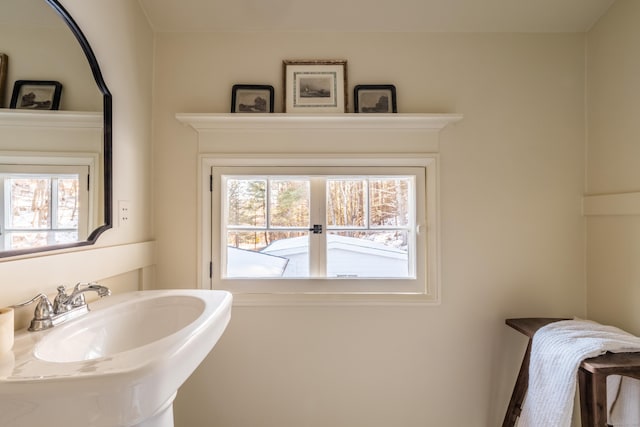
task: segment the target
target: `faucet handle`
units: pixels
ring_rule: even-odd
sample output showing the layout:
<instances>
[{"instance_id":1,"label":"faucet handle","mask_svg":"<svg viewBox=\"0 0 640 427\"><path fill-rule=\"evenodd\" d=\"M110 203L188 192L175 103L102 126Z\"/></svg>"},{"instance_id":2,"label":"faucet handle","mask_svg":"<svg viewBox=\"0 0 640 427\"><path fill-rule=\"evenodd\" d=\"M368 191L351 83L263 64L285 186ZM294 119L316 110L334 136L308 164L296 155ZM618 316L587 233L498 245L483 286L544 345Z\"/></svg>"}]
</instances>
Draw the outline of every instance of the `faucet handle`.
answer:
<instances>
[{"instance_id":1,"label":"faucet handle","mask_svg":"<svg viewBox=\"0 0 640 427\"><path fill-rule=\"evenodd\" d=\"M61 285L56 288L58 293L55 298L53 302L53 313L56 314L62 313L68 311L72 308L71 304L70 297L66 292L65 286Z\"/></svg>"},{"instance_id":2,"label":"faucet handle","mask_svg":"<svg viewBox=\"0 0 640 427\"><path fill-rule=\"evenodd\" d=\"M41 310L47 311L45 310L52 305L48 298L44 293L40 293L28 301L10 306L13 308L18 308L26 306L31 304L37 302L36 311Z\"/></svg>"},{"instance_id":3,"label":"faucet handle","mask_svg":"<svg viewBox=\"0 0 640 427\"><path fill-rule=\"evenodd\" d=\"M38 302L34 311L34 315L29 328L30 331L34 331L46 329L52 327L53 306L46 295L42 293L40 293L33 298L25 302L11 306L14 308L19 308Z\"/></svg>"}]
</instances>

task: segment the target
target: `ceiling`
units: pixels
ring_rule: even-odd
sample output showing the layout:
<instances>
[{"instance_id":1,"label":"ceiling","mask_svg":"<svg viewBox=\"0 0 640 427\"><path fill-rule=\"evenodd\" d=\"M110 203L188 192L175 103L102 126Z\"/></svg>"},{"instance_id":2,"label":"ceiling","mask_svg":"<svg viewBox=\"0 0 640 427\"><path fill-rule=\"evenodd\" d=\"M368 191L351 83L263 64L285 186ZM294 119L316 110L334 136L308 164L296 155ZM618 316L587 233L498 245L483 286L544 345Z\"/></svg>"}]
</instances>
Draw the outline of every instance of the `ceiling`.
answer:
<instances>
[{"instance_id":1,"label":"ceiling","mask_svg":"<svg viewBox=\"0 0 640 427\"><path fill-rule=\"evenodd\" d=\"M394 0L390 1L376 0L138 0L146 14L153 29L160 32L286 31L393 32L586 32L616 0Z\"/></svg>"}]
</instances>

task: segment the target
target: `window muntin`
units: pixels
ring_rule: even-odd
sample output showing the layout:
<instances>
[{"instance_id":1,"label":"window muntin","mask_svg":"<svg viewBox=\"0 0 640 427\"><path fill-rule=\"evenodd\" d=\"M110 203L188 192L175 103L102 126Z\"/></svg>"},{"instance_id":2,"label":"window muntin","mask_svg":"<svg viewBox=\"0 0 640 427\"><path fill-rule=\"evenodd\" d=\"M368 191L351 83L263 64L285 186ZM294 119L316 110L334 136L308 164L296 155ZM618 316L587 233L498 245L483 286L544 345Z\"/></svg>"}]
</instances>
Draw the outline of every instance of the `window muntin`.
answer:
<instances>
[{"instance_id":1,"label":"window muntin","mask_svg":"<svg viewBox=\"0 0 640 427\"><path fill-rule=\"evenodd\" d=\"M212 167L213 185L212 263L211 274L215 286L238 292L267 292L342 293L346 292L427 293L427 239L426 226L426 207L427 170L426 166L384 167L222 167ZM253 198L242 196L227 205L227 197L241 185L248 189L250 184L254 186ZM237 206L253 207L255 216L249 220L238 221ZM357 195L357 199L348 197L342 199L330 197L332 189L344 195ZM291 189L294 179L304 198L282 189ZM283 207L290 213L292 205L299 209L296 215L282 217ZM310 230L315 224L322 225L323 233L319 236ZM234 243L241 237L247 238L244 248ZM250 268L242 264L250 257L254 258ZM349 208L346 213L339 205Z\"/></svg>"}]
</instances>

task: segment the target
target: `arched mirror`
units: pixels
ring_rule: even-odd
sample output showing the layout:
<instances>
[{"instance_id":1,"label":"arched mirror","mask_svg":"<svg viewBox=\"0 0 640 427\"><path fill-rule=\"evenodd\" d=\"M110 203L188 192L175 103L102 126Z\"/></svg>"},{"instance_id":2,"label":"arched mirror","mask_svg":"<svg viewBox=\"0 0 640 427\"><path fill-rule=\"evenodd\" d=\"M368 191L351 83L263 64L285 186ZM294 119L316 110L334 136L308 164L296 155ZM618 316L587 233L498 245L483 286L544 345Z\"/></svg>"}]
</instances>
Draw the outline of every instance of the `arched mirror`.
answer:
<instances>
[{"instance_id":1,"label":"arched mirror","mask_svg":"<svg viewBox=\"0 0 640 427\"><path fill-rule=\"evenodd\" d=\"M112 226L112 182L111 135L112 109L111 95L104 81L96 58L87 40L75 21L57 0L3 0L0 4L0 53L2 60L0 85L0 258L93 244L100 234ZM57 87L61 88L59 102L51 102Z\"/></svg>"}]
</instances>

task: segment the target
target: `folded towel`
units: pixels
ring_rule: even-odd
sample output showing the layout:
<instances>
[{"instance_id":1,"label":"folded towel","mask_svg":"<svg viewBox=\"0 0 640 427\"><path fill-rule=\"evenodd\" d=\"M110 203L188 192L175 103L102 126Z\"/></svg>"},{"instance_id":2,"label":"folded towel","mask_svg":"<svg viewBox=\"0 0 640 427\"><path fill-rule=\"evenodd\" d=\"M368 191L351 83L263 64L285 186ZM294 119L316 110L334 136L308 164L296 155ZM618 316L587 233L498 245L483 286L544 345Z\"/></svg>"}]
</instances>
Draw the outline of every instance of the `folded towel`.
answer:
<instances>
[{"instance_id":1,"label":"folded towel","mask_svg":"<svg viewBox=\"0 0 640 427\"><path fill-rule=\"evenodd\" d=\"M580 364L584 359L597 356L606 352L640 352L640 338L614 327L599 324L595 322L577 319L573 320L555 322L540 328L533 337L529 373L529 385L522 412L518 423L518 427L570 427L577 381L577 372ZM614 409L618 401L625 402L619 398L613 403ZM614 390L613 396L618 396L618 391Z\"/></svg>"}]
</instances>

